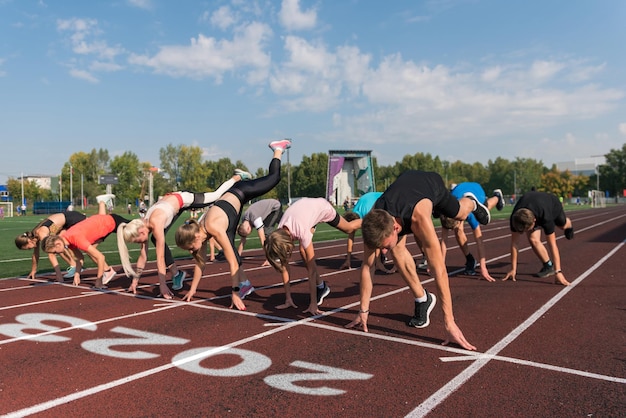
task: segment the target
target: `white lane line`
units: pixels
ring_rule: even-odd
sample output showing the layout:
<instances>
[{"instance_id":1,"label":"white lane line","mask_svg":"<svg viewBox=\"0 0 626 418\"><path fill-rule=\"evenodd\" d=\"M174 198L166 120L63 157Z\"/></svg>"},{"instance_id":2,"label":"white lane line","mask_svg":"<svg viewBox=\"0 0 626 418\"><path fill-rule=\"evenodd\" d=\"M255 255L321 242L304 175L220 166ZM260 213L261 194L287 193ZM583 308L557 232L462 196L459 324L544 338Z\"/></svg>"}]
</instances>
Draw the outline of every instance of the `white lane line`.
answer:
<instances>
[{"instance_id":1,"label":"white lane line","mask_svg":"<svg viewBox=\"0 0 626 418\"><path fill-rule=\"evenodd\" d=\"M443 357L439 359L443 362L470 361L481 359L497 360L514 364L528 366L536 368L554 371L602 380L617 383L626 384L626 378L622 378L594 373L563 367L546 364L537 362L518 359L509 357L485 354L481 354L477 356L471 356Z\"/></svg>"},{"instance_id":2,"label":"white lane line","mask_svg":"<svg viewBox=\"0 0 626 418\"><path fill-rule=\"evenodd\" d=\"M607 260L623 247L626 241L624 240L581 275L568 286L565 287L551 299L534 313L526 320L491 348L484 353L491 355L496 355L516 339L559 301L586 278L590 274L597 269ZM408 417L424 417L440 404L449 396L472 377L490 361L492 357L486 357L478 358L475 362L428 398L406 416Z\"/></svg>"}]
</instances>

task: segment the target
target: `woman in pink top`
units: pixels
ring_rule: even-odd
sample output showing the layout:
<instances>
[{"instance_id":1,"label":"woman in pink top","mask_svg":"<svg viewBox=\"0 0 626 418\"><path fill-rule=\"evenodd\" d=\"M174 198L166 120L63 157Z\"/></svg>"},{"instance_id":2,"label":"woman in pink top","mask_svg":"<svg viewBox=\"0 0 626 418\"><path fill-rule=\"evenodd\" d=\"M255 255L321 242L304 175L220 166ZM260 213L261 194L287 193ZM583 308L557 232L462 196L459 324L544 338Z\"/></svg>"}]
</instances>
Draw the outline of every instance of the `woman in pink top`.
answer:
<instances>
[{"instance_id":1,"label":"woman in pink top","mask_svg":"<svg viewBox=\"0 0 626 418\"><path fill-rule=\"evenodd\" d=\"M281 272L286 296L285 304L277 306L278 310L290 307L298 308L292 300L290 288L290 274L289 261L294 245L294 241L299 241L299 249L302 259L306 265L309 279L310 301L309 308L303 312L317 315L322 313L318 308L329 293L330 289L321 278L317 270L313 244L313 234L318 223L325 222L345 233L352 233L360 227L360 219L349 222L340 216L332 205L325 198L302 198L290 206L284 213L278 225L277 229L268 236L264 247L268 261L277 271Z\"/></svg>"}]
</instances>

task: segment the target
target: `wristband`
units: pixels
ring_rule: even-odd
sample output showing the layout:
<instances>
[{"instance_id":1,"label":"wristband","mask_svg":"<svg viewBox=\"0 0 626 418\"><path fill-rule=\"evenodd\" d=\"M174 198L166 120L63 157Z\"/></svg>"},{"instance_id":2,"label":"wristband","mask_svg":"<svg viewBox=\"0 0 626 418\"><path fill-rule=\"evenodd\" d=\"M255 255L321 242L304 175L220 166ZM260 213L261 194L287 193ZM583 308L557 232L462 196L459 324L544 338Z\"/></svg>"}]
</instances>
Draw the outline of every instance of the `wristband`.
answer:
<instances>
[{"instance_id":1,"label":"wristband","mask_svg":"<svg viewBox=\"0 0 626 418\"><path fill-rule=\"evenodd\" d=\"M263 219L260 216L253 221L253 225L257 230L263 227L264 227Z\"/></svg>"},{"instance_id":2,"label":"wristband","mask_svg":"<svg viewBox=\"0 0 626 418\"><path fill-rule=\"evenodd\" d=\"M363 314L368 313L369 313L369 309L367 310L365 310L359 309L359 313L365 313Z\"/></svg>"},{"instance_id":3,"label":"wristband","mask_svg":"<svg viewBox=\"0 0 626 418\"><path fill-rule=\"evenodd\" d=\"M556 269L555 274L562 273L562 270L560 269L558 270L557 271Z\"/></svg>"}]
</instances>

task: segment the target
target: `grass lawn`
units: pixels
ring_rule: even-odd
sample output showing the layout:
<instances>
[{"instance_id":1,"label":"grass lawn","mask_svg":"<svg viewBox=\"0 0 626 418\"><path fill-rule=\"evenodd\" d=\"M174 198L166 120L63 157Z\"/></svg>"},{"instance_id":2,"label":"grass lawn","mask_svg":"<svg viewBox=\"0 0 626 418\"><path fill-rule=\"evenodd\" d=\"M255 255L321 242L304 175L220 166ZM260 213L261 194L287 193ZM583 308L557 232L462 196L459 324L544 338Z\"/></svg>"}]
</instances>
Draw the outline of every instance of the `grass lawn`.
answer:
<instances>
[{"instance_id":1,"label":"grass lawn","mask_svg":"<svg viewBox=\"0 0 626 418\"><path fill-rule=\"evenodd\" d=\"M32 250L18 250L14 242L16 236L30 230L48 215L29 215L10 218L6 217L0 221L0 278L7 278L21 276L26 276L30 271ZM115 266L120 264L115 235L111 234L103 243L98 245L98 249L105 255L108 263ZM314 241L324 241L345 238L345 234L324 223L319 225L314 236ZM167 235L167 241L175 258L190 258L189 253L178 248L174 241L174 234L177 227L184 222L186 218L183 214L169 231ZM39 262L38 273L47 273L54 272L46 253L41 253ZM249 237L246 244L246 250L260 247L260 242L257 234L253 232ZM506 206L502 212L492 211L492 219L509 218L512 206ZM132 261L138 256L139 245L129 244ZM119 209L114 212L131 219L139 216L135 214L129 215ZM96 267L89 257L85 257L85 268ZM152 262L155 258L155 251L151 244L148 259ZM96 214L96 207L82 211L87 215ZM59 263L63 271L67 266L59 256ZM439 220L434 222L439 227ZM574 208L578 209L583 207L579 206ZM343 209L338 210L343 214Z\"/></svg>"}]
</instances>

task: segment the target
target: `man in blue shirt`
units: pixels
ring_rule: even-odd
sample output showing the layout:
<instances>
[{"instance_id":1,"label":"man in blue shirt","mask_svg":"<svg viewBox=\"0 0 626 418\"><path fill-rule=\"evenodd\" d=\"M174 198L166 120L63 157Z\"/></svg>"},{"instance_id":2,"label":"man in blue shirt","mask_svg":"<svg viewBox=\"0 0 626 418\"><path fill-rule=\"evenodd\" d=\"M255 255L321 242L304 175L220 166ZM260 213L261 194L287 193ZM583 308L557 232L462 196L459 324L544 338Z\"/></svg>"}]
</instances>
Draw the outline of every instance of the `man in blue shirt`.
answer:
<instances>
[{"instance_id":1,"label":"man in blue shirt","mask_svg":"<svg viewBox=\"0 0 626 418\"><path fill-rule=\"evenodd\" d=\"M466 258L466 264L464 273L470 275L476 275L476 269L477 261L470 252L467 237L464 231L463 222L442 215L440 218L442 225L441 249L445 260L447 249L447 243L448 233L450 230L454 231L457 243L462 251ZM465 182L457 185L451 190L451 194L458 199L462 198L468 192L473 194L479 200L484 203L490 210L495 207L500 211L505 205L502 191L499 189L494 190L494 195L487 199L486 194L480 184L473 182ZM476 241L477 251L481 277L490 282L496 281L490 275L487 268L482 239L482 232L480 228L480 224L471 212L466 219L472 230Z\"/></svg>"}]
</instances>

